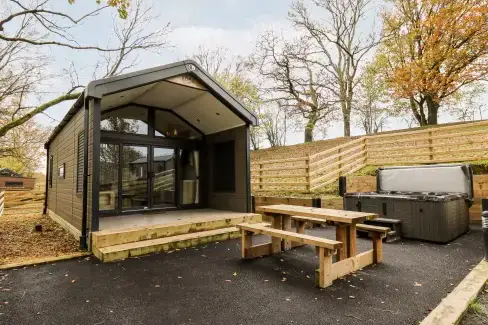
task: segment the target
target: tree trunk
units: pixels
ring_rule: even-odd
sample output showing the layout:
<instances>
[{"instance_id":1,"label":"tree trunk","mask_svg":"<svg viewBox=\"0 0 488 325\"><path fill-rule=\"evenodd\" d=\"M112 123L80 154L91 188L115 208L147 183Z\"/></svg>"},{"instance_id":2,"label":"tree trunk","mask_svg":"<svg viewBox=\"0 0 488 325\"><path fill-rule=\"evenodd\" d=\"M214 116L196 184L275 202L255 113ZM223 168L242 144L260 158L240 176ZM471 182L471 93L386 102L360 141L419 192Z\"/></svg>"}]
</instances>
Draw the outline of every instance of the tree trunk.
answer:
<instances>
[{"instance_id":1,"label":"tree trunk","mask_svg":"<svg viewBox=\"0 0 488 325\"><path fill-rule=\"evenodd\" d=\"M344 100L341 104L342 111L343 115L343 123L344 135L345 137L349 137L350 135L350 107L348 107L348 105Z\"/></svg>"},{"instance_id":2,"label":"tree trunk","mask_svg":"<svg viewBox=\"0 0 488 325\"><path fill-rule=\"evenodd\" d=\"M306 127L305 128L304 137L304 141L305 143L314 141L313 140L313 126L310 127L310 123L307 123Z\"/></svg>"},{"instance_id":3,"label":"tree trunk","mask_svg":"<svg viewBox=\"0 0 488 325\"><path fill-rule=\"evenodd\" d=\"M310 114L310 115L308 118L307 125L306 123L304 134L304 141L305 143L314 141L313 140L313 131L315 127L317 121L316 120L316 116L314 112Z\"/></svg>"},{"instance_id":4,"label":"tree trunk","mask_svg":"<svg viewBox=\"0 0 488 325\"><path fill-rule=\"evenodd\" d=\"M430 125L437 125L438 123L438 112L440 105L431 95L427 95L426 97L426 101L428 110L428 115L427 124Z\"/></svg>"}]
</instances>

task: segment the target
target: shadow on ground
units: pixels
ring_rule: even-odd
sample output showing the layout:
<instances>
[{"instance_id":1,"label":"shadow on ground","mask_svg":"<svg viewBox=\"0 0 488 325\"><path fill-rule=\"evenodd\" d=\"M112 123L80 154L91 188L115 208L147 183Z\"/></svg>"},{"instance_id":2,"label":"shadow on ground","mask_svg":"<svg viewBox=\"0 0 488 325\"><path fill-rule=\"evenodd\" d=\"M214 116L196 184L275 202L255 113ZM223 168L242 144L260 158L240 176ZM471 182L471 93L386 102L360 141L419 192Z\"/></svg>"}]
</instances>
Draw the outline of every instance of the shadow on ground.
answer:
<instances>
[{"instance_id":1,"label":"shadow on ground","mask_svg":"<svg viewBox=\"0 0 488 325\"><path fill-rule=\"evenodd\" d=\"M402 324L416 324L447 295L482 258L482 234L480 228L473 228L470 232L447 245L442 245L405 240L384 245L384 264L369 267L335 282L331 287L321 290L314 286L314 273L317 263L314 247L304 247L269 257L246 261L240 260L240 240L234 240L183 250L130 259L116 263L101 264L94 258L60 262L54 264L0 272L0 324L178 324ZM312 234L333 238L335 233L330 229L313 229ZM365 251L371 248L370 240L358 239L359 251Z\"/></svg>"}]
</instances>

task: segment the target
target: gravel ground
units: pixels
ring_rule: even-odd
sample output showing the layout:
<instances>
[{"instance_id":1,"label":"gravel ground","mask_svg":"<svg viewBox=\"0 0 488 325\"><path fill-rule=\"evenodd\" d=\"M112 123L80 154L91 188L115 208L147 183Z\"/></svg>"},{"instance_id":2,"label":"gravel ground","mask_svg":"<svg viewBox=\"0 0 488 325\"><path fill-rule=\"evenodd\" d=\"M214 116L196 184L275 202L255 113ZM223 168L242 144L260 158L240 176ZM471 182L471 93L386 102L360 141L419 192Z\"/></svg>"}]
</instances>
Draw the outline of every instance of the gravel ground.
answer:
<instances>
[{"instance_id":1,"label":"gravel ground","mask_svg":"<svg viewBox=\"0 0 488 325\"><path fill-rule=\"evenodd\" d=\"M240 257L240 240L234 240L183 250L130 259L121 262L100 264L94 257L0 272L0 324L99 324L303 324L417 324L457 285L482 258L482 234L479 228L475 228L467 234L446 245L404 240L384 245L384 263L366 268L342 279L336 280L332 286L322 290L315 287L313 278L317 260L314 247L303 247L273 256L244 261ZM311 229L311 234L334 238L333 229ZM358 238L359 252L371 248L371 241Z\"/></svg>"},{"instance_id":2,"label":"gravel ground","mask_svg":"<svg viewBox=\"0 0 488 325\"><path fill-rule=\"evenodd\" d=\"M5 214L0 217L0 265L14 263L19 263L27 260L64 255L79 252L78 247L79 245L72 235L66 231L49 217L39 212L39 208L32 210L24 209L5 209ZM35 232L34 228L36 224L40 224L44 227L42 232Z\"/></svg>"},{"instance_id":3,"label":"gravel ground","mask_svg":"<svg viewBox=\"0 0 488 325\"><path fill-rule=\"evenodd\" d=\"M461 323L461 325L488 325L488 283L480 294L478 298L475 302L475 308L470 307L467 313Z\"/></svg>"}]
</instances>

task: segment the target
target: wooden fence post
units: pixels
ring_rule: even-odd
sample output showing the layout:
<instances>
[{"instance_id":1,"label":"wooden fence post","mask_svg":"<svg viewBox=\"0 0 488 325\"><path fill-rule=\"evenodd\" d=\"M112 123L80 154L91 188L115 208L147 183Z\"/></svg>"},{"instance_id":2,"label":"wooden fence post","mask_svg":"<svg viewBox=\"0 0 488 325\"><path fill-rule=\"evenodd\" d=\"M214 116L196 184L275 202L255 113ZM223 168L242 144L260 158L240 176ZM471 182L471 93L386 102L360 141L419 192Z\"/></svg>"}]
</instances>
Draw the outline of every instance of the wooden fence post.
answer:
<instances>
[{"instance_id":1,"label":"wooden fence post","mask_svg":"<svg viewBox=\"0 0 488 325\"><path fill-rule=\"evenodd\" d=\"M429 141L428 139L429 147L429 151L430 155L429 156L429 160L432 161L434 160L434 156L433 152L434 152L433 148L432 131L429 131L428 133Z\"/></svg>"},{"instance_id":2,"label":"wooden fence post","mask_svg":"<svg viewBox=\"0 0 488 325\"><path fill-rule=\"evenodd\" d=\"M306 171L305 169L306 177L306 183L307 181L306 189L309 193L310 192L311 186L310 168L310 155L308 155L305 161L306 165Z\"/></svg>"},{"instance_id":3,"label":"wooden fence post","mask_svg":"<svg viewBox=\"0 0 488 325\"><path fill-rule=\"evenodd\" d=\"M263 189L263 184L262 186L263 180L262 175L263 177L263 170L262 172L263 166L263 164L259 164L259 189Z\"/></svg>"}]
</instances>

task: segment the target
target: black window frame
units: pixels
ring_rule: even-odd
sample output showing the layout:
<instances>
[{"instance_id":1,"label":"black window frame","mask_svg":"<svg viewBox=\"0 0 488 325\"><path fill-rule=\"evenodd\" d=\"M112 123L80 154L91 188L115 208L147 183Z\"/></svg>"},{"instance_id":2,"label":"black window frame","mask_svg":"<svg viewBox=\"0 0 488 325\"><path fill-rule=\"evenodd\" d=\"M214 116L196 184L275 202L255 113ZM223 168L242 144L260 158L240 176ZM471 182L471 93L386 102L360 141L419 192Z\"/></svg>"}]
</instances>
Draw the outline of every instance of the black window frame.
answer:
<instances>
[{"instance_id":1,"label":"black window frame","mask_svg":"<svg viewBox=\"0 0 488 325\"><path fill-rule=\"evenodd\" d=\"M65 179L66 173L66 164L64 163L60 164L62 165L58 165L58 172L57 174L59 179ZM62 174L61 176L61 172L62 170Z\"/></svg>"},{"instance_id":2,"label":"black window frame","mask_svg":"<svg viewBox=\"0 0 488 325\"><path fill-rule=\"evenodd\" d=\"M53 155L50 155L49 162L49 185L51 189L53 186L53 169L54 163L53 165L54 160Z\"/></svg>"},{"instance_id":3,"label":"black window frame","mask_svg":"<svg viewBox=\"0 0 488 325\"><path fill-rule=\"evenodd\" d=\"M78 133L78 137L77 139L78 143L77 162L76 167L77 165L76 192L77 193L82 193L83 189L83 176L84 172L83 168L84 166L84 130L83 130Z\"/></svg>"},{"instance_id":4,"label":"black window frame","mask_svg":"<svg viewBox=\"0 0 488 325\"><path fill-rule=\"evenodd\" d=\"M236 193L236 177L235 140L230 140L228 141L218 142L213 144L212 158L213 162L213 191L217 193Z\"/></svg>"}]
</instances>

